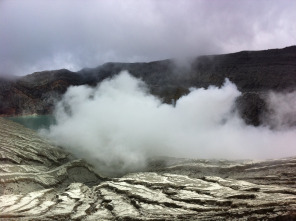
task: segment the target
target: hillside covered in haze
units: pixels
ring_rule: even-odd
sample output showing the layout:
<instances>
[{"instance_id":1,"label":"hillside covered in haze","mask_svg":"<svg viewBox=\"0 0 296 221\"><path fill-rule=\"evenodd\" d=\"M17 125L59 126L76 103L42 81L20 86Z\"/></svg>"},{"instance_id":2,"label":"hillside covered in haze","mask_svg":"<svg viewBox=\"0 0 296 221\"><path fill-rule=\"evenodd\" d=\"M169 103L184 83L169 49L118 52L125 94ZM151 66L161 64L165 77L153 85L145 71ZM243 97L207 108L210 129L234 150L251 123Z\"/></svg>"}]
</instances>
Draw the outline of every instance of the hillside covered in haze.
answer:
<instances>
[{"instance_id":1,"label":"hillside covered in haze","mask_svg":"<svg viewBox=\"0 0 296 221\"><path fill-rule=\"evenodd\" d=\"M292 46L281 49L275 49L260 51L244 51L236 53L219 55L201 56L195 58L187 61L165 60L146 63L106 63L95 68L86 68L74 73L65 69L58 70L37 72L14 80L0 79L0 115L5 116L36 114L51 114L53 110L55 102L60 99L61 95L65 93L68 87L72 85L83 85L85 84L93 86L105 79L114 76L123 70L127 70L134 76L143 80L148 86L152 94L156 95L161 98L164 102L169 103L173 102L183 95L188 93L190 87L205 88L211 85L217 86L221 86L226 78L235 84L242 93L237 102L240 114L247 123L257 125L261 123L261 115L268 111L264 99L265 94L269 91L283 91L285 92L294 90L296 85L296 46Z\"/></svg>"}]
</instances>

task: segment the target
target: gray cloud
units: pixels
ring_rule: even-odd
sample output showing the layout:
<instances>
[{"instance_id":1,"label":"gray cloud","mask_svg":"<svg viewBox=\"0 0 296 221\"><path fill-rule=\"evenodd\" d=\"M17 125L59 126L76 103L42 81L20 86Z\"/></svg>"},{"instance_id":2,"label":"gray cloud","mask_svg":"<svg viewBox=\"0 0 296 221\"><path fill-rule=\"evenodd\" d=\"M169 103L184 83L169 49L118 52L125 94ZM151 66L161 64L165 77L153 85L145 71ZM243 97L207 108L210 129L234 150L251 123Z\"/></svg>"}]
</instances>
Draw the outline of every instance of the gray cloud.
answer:
<instances>
[{"instance_id":1,"label":"gray cloud","mask_svg":"<svg viewBox=\"0 0 296 221\"><path fill-rule=\"evenodd\" d=\"M83 67L93 67L108 61L121 61L125 62L148 61L176 57L183 57L204 54L225 53L243 50L257 50L271 48L279 48L295 44L296 30L294 26L296 5L296 1L290 0L266 0L256 1L214 0L210 1L202 0L197 1L193 0L184 1L178 0L150 0L143 1L129 0L121 1L109 0L103 1L83 0L28 0L24 1L10 0L1 0L0 5L0 73L22 75L41 70L63 68L77 70Z\"/></svg>"}]
</instances>

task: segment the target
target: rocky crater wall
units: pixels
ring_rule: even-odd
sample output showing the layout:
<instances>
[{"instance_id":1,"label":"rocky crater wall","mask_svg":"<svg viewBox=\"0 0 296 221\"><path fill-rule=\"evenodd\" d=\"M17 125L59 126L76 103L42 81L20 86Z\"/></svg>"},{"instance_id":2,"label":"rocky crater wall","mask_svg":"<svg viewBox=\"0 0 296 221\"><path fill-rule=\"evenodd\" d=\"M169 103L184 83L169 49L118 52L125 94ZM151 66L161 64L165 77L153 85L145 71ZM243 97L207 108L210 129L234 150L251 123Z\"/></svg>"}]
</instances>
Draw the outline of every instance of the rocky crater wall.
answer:
<instances>
[{"instance_id":1,"label":"rocky crater wall","mask_svg":"<svg viewBox=\"0 0 296 221\"><path fill-rule=\"evenodd\" d=\"M0 79L0 115L5 116L33 114L48 114L52 113L55 103L67 89L71 85L81 85L85 84L94 86L98 83L107 78L114 76L123 70L127 70L134 76L142 79L146 82L150 89L151 93L163 99L164 102L170 103L188 92L190 87L202 87L206 88L211 85L221 86L226 78L236 84L238 88L243 94L237 101L239 112L248 124L257 125L261 124L261 116L267 111L264 99L265 94L269 91L290 91L295 90L296 82L296 46L286 47L288 48L259 51L244 51L230 54L206 56L200 56L183 65L173 60L166 60L147 63L107 63L95 68L86 68L76 72L72 72L65 69L59 70L38 72L13 80Z\"/></svg>"}]
</instances>

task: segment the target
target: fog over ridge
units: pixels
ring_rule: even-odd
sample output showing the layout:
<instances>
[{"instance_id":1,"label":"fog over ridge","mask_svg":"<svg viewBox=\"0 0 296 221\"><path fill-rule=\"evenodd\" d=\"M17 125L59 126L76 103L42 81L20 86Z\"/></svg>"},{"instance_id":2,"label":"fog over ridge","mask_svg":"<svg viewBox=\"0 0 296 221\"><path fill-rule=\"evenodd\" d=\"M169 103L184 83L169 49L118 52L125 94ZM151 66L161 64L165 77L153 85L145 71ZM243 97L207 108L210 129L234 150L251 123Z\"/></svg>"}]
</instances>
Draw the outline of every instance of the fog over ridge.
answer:
<instances>
[{"instance_id":1,"label":"fog over ridge","mask_svg":"<svg viewBox=\"0 0 296 221\"><path fill-rule=\"evenodd\" d=\"M98 170L110 173L122 172L140 169L145 167L147 159L162 155L178 157L233 159L261 159L285 157L295 155L296 131L294 127L284 130L272 130L266 126L255 127L245 124L236 112L235 103L237 97L241 94L233 83L226 79L224 85L220 88L212 86L207 89L201 88L192 88L189 94L182 97L173 105L162 103L160 99L150 94L144 82L131 76L126 70L111 79L105 80L93 88L86 86L71 86L56 107L55 116L58 124L52 126L47 130L40 131L58 145L62 146L75 155L84 158L96 166Z\"/></svg>"},{"instance_id":2,"label":"fog over ridge","mask_svg":"<svg viewBox=\"0 0 296 221\"><path fill-rule=\"evenodd\" d=\"M181 58L202 55L229 53L244 50L258 50L274 48L281 48L296 44L296 33L294 21L296 20L296 1L292 0L246 0L242 1L228 0L188 0L184 1L172 0L127 0L123 1L109 0L28 0L24 1L14 0L0 0L0 75L24 75L39 71L66 68L72 71L77 71L86 67L95 67L106 62L143 62L174 58Z\"/></svg>"}]
</instances>

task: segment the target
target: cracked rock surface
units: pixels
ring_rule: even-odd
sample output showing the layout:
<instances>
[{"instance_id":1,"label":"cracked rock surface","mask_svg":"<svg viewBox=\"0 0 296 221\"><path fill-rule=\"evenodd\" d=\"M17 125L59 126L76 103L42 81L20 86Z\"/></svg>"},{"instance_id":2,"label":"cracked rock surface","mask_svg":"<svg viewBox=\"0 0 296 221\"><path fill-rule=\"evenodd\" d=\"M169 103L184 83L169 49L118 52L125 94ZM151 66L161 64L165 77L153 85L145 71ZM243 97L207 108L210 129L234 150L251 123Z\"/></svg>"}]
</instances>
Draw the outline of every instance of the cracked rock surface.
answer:
<instances>
[{"instance_id":1,"label":"cracked rock surface","mask_svg":"<svg viewBox=\"0 0 296 221\"><path fill-rule=\"evenodd\" d=\"M131 173L119 178L105 178L95 173L91 166L81 160L73 159L61 149L53 146L34 132L18 124L0 118L0 220L296 220L296 195L295 182L296 158L262 161L191 160L185 159L161 158L151 162L147 172Z\"/></svg>"}]
</instances>

